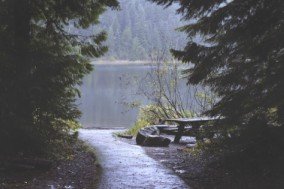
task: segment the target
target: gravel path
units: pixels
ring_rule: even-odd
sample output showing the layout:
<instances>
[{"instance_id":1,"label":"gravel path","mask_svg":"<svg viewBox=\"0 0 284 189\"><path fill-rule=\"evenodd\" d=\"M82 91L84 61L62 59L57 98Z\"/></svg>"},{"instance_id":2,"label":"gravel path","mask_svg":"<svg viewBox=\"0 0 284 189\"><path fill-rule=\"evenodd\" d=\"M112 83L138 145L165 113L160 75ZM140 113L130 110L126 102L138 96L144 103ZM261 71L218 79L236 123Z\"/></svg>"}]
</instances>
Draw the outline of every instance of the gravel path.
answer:
<instances>
[{"instance_id":1,"label":"gravel path","mask_svg":"<svg viewBox=\"0 0 284 189\"><path fill-rule=\"evenodd\" d=\"M98 153L98 157L100 164L102 167L102 175L99 188L102 189L137 189L141 188L146 189L185 189L189 188L174 172L164 167L163 165L146 155L144 151L141 147L120 141L111 135L115 130L87 130L81 129L78 136L95 148Z\"/></svg>"}]
</instances>

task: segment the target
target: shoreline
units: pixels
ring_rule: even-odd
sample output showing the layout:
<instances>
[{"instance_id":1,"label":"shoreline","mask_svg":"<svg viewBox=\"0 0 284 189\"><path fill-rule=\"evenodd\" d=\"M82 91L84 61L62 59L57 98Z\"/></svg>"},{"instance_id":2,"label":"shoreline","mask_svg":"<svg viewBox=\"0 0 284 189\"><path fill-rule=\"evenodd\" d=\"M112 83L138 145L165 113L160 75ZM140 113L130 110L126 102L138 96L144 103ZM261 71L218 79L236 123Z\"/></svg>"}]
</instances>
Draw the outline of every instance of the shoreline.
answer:
<instances>
[{"instance_id":1,"label":"shoreline","mask_svg":"<svg viewBox=\"0 0 284 189\"><path fill-rule=\"evenodd\" d=\"M113 66L124 65L150 65L154 64L153 62L144 60L135 61L123 60L91 60L91 64L94 65L109 65Z\"/></svg>"}]
</instances>

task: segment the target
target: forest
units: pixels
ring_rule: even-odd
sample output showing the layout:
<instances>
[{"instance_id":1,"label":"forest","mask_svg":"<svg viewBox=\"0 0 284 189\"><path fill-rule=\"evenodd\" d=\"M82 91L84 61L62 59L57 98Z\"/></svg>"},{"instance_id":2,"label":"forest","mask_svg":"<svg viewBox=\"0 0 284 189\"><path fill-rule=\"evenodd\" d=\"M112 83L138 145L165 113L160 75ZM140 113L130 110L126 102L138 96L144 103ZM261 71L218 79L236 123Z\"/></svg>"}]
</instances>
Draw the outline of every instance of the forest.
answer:
<instances>
[{"instance_id":1,"label":"forest","mask_svg":"<svg viewBox=\"0 0 284 189\"><path fill-rule=\"evenodd\" d=\"M55 0L0 0L0 188L9 189L36 188L131 188L182 188L206 188L269 188L282 189L284 185L284 99L284 10L284 0L217 0L213 1L199 0ZM134 65L140 74L147 69L153 69L145 75L144 80L153 91L143 91L150 101L148 105L141 108L135 124L126 128L115 122L106 127L95 127L87 128L79 122L82 113L78 106L78 98L84 98L79 86L84 85L84 78L89 74L94 78L97 65L93 64L92 60L151 60L156 57L154 64L121 65L105 64L98 81L105 85L119 68L127 67L128 72L134 72ZM132 80L125 74L113 79L117 81L126 81L126 85L105 86L107 90L101 97L111 96L110 90L114 90L117 96ZM197 95L203 107L194 111L181 96L179 90L180 85L188 96ZM105 106L94 112L96 104L91 104L90 113L97 116L104 108L108 114L111 109L121 112L113 106ZM92 80L89 97L100 91ZM197 90L201 87L205 88L201 94ZM109 68L112 72L102 72ZM102 102L102 97L94 99ZM135 106L139 103L129 104Z\"/></svg>"},{"instance_id":2,"label":"forest","mask_svg":"<svg viewBox=\"0 0 284 189\"><path fill-rule=\"evenodd\" d=\"M92 28L95 32L103 30L107 32L108 38L106 41L109 51L101 59L116 60L149 60L151 55L158 51L165 51L165 57L169 59L171 55L169 49L173 48L180 49L184 46L186 37L182 32L176 31L178 27L182 26L181 16L176 13L177 5L166 8L157 5L147 1L135 0L120 0L120 10L117 11L109 10L104 13L100 16L100 24Z\"/></svg>"}]
</instances>

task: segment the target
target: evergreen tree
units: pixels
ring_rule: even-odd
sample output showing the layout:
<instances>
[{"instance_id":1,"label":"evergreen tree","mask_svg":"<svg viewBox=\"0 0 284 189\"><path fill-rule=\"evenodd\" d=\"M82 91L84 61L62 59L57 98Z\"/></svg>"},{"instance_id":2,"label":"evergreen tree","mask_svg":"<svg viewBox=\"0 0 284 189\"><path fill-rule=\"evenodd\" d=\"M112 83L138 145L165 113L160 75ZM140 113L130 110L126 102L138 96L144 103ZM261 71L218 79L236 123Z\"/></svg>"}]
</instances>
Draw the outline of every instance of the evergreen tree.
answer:
<instances>
[{"instance_id":1,"label":"evergreen tree","mask_svg":"<svg viewBox=\"0 0 284 189\"><path fill-rule=\"evenodd\" d=\"M150 0L159 4L169 6L175 2L180 4L179 13L183 14L184 18L190 22L181 29L188 34L188 40L200 35L203 37L203 41L199 43L189 40L185 48L181 51L173 50L174 56L185 62L189 62L195 65L186 71L190 84L202 84L210 86L220 97L220 101L210 110L206 113L213 116L220 115L224 116L223 124L219 123L224 126L225 133L229 132L233 130L238 131L241 137L247 136L248 141L263 139L273 133L279 137L270 137L274 140L280 140L283 134L284 104L283 98L284 94L284 66L283 62L284 48L284 25L283 21L284 17L284 1L280 0L233 0L231 1L225 0L203 1L195 0Z\"/></svg>"},{"instance_id":2,"label":"evergreen tree","mask_svg":"<svg viewBox=\"0 0 284 189\"><path fill-rule=\"evenodd\" d=\"M114 34L113 40L108 39L106 44L108 45L110 51L102 58L109 59L113 57L117 59L134 60L149 60L152 49L161 50L173 48L172 44L177 44L183 47L185 44L185 36L183 33L175 31L176 28L182 25L180 21L180 16L175 14L176 7L172 7L164 10L163 8L152 3L142 0L119 0L121 8L120 11L115 11L109 10L100 17L101 24L96 28L95 32L98 32L102 30L110 31L112 27ZM140 49L142 53L137 53L138 49L134 46L130 47L123 44L141 44ZM125 31L131 31L126 39L125 37ZM167 58L171 57L169 49L166 54Z\"/></svg>"},{"instance_id":3,"label":"evergreen tree","mask_svg":"<svg viewBox=\"0 0 284 189\"><path fill-rule=\"evenodd\" d=\"M88 28L91 24L98 23L99 15L104 12L107 7L115 8L119 4L114 0L60 0L56 1L50 0L4 0L0 2L0 10L1 14L0 21L0 130L0 148L4 147L9 150L23 150L23 148L34 150L63 138L73 124L80 115L75 103L75 98L80 94L77 88L81 81L82 77L91 71L92 67L87 57L99 57L108 49L101 43L106 39L106 35L103 31L97 35L82 35L78 30Z\"/></svg>"}]
</instances>

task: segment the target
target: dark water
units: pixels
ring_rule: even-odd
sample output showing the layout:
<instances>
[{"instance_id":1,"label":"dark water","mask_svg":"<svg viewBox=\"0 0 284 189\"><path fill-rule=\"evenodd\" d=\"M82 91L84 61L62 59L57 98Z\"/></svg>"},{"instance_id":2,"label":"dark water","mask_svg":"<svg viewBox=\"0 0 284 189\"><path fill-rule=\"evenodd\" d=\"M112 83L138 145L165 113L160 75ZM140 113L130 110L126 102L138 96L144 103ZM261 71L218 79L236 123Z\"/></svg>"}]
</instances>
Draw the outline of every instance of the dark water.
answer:
<instances>
[{"instance_id":1,"label":"dark water","mask_svg":"<svg viewBox=\"0 0 284 189\"><path fill-rule=\"evenodd\" d=\"M95 69L92 73L85 77L81 88L82 94L81 99L78 101L80 109L83 114L80 121L85 128L98 127L108 128L119 127L123 127L128 128L132 126L137 118L138 108L132 108L128 106L133 102L138 102L143 105L150 103L145 96L136 94L142 91L140 89L151 91L151 87L147 87L146 75L153 70L153 66L141 65L95 65ZM184 83L180 87L185 99L190 99L192 98L187 96L190 94L189 89ZM182 101L187 104L186 100ZM191 104L192 100L190 100Z\"/></svg>"},{"instance_id":2,"label":"dark water","mask_svg":"<svg viewBox=\"0 0 284 189\"><path fill-rule=\"evenodd\" d=\"M96 65L95 69L92 73L85 77L82 87L81 86L82 95L79 101L79 107L83 114L81 120L80 120L84 127L130 127L136 120L138 109L136 108L130 108L127 104L135 101L139 101L143 104L148 104L147 98L137 95L138 90L141 80L147 73L150 69L150 66L140 65Z\"/></svg>"}]
</instances>

